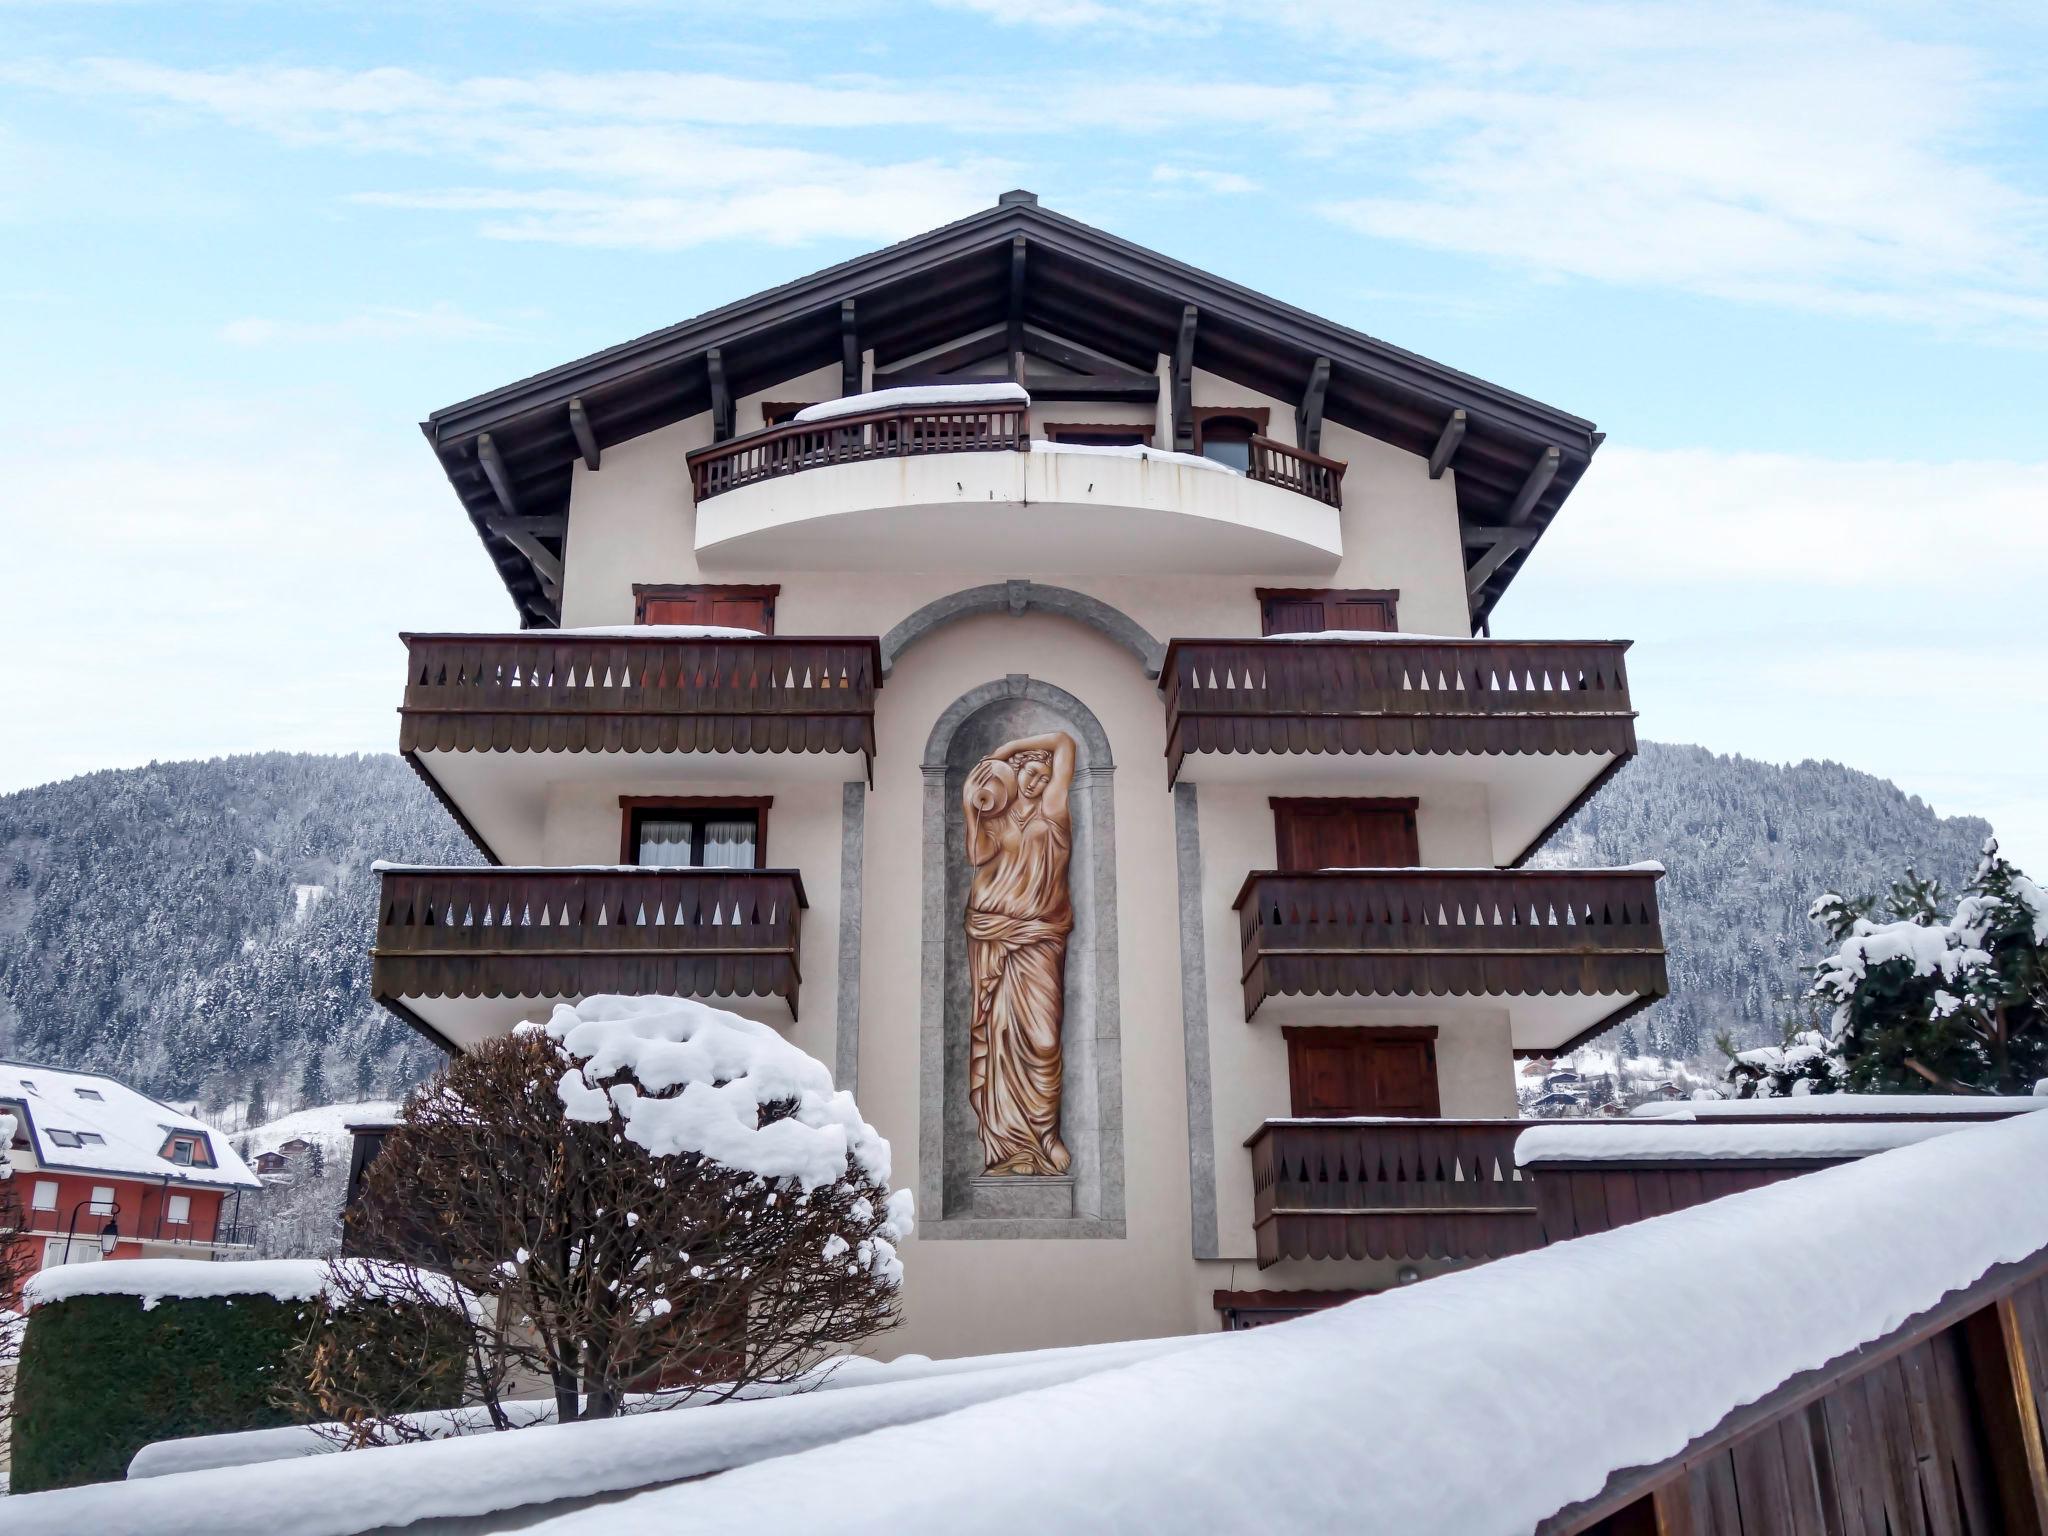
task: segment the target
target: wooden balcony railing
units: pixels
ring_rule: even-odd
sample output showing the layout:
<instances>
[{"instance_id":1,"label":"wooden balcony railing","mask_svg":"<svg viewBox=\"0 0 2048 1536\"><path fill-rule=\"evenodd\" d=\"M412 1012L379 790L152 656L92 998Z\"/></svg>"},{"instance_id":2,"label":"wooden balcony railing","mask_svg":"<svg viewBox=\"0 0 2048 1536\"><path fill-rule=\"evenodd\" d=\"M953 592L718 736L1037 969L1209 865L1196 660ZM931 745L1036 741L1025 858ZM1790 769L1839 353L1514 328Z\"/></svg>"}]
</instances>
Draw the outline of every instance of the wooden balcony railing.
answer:
<instances>
[{"instance_id":1,"label":"wooden balcony railing","mask_svg":"<svg viewBox=\"0 0 2048 1536\"><path fill-rule=\"evenodd\" d=\"M697 450L687 456L697 503L740 487L808 470L871 460L974 451L1030 451L1029 406L1011 403L967 405L906 407L847 415L812 423L789 423ZM1247 479L1300 494L1332 507L1340 506L1345 463L1257 435L1251 439Z\"/></svg>"},{"instance_id":2,"label":"wooden balcony railing","mask_svg":"<svg viewBox=\"0 0 2048 1536\"><path fill-rule=\"evenodd\" d=\"M1177 639L1170 644L1163 668L1170 777L1176 777L1187 753L1607 753L1625 759L1636 751L1634 719L1623 662L1628 642L1446 640L1341 640Z\"/></svg>"},{"instance_id":3,"label":"wooden balcony railing","mask_svg":"<svg viewBox=\"0 0 2048 1536\"><path fill-rule=\"evenodd\" d=\"M1655 892L1656 870L1397 870L1251 873L1238 893L1243 987L1247 1019L1270 997L1302 995L1624 995L1632 1000L1667 993L1666 959Z\"/></svg>"},{"instance_id":4,"label":"wooden balcony railing","mask_svg":"<svg viewBox=\"0 0 2048 1536\"><path fill-rule=\"evenodd\" d=\"M1514 1142L1525 1123L1513 1120L1392 1120L1340 1119L1267 1121L1247 1142L1252 1159L1257 1262L1262 1269L1284 1258L1492 1259L1543 1245L1534 1186L1514 1166Z\"/></svg>"},{"instance_id":5,"label":"wooden balcony railing","mask_svg":"<svg viewBox=\"0 0 2048 1536\"><path fill-rule=\"evenodd\" d=\"M580 997L600 993L710 997L782 997L794 1017L799 997L801 911L807 905L800 877L793 870L657 869L432 868L384 870L373 959L372 991L380 1000L431 997Z\"/></svg>"},{"instance_id":6,"label":"wooden balcony railing","mask_svg":"<svg viewBox=\"0 0 2048 1536\"><path fill-rule=\"evenodd\" d=\"M845 415L814 423L789 423L694 451L687 457L697 503L753 483L812 469L871 460L956 452L1030 449L1028 406L1014 403L907 407Z\"/></svg>"},{"instance_id":7,"label":"wooden balcony railing","mask_svg":"<svg viewBox=\"0 0 2048 1536\"><path fill-rule=\"evenodd\" d=\"M1341 506L1344 462L1296 448L1263 436L1253 436L1250 440L1248 479L1294 492L1333 507Z\"/></svg>"},{"instance_id":8,"label":"wooden balcony railing","mask_svg":"<svg viewBox=\"0 0 2048 1536\"><path fill-rule=\"evenodd\" d=\"M409 670L401 713L401 754L429 751L860 752L873 759L875 693L881 682L879 641L872 637L776 636L684 639L533 632L518 634L405 634Z\"/></svg>"}]
</instances>

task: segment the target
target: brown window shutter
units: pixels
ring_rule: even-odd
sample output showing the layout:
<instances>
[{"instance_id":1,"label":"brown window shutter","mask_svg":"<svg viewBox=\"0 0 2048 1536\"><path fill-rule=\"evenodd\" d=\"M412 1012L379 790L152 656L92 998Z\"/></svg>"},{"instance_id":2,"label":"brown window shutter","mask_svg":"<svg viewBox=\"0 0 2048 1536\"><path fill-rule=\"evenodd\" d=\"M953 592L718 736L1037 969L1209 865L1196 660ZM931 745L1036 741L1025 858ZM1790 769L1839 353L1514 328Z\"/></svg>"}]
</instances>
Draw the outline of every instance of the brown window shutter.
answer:
<instances>
[{"instance_id":1,"label":"brown window shutter","mask_svg":"<svg viewBox=\"0 0 2048 1536\"><path fill-rule=\"evenodd\" d=\"M635 584L636 623L655 625L713 625L754 630L765 635L774 634L775 601L779 593L779 585L751 586L726 586L687 584Z\"/></svg>"},{"instance_id":2,"label":"brown window shutter","mask_svg":"<svg viewBox=\"0 0 2048 1536\"><path fill-rule=\"evenodd\" d=\"M1257 593L1262 605L1262 634L1267 636L1332 631L1392 632L1397 628L1398 589L1282 589L1258 588Z\"/></svg>"},{"instance_id":3,"label":"brown window shutter","mask_svg":"<svg viewBox=\"0 0 2048 1536\"><path fill-rule=\"evenodd\" d=\"M1414 798L1349 799L1272 797L1271 804L1275 818L1277 867L1284 873L1337 868L1404 868L1420 864Z\"/></svg>"},{"instance_id":4,"label":"brown window shutter","mask_svg":"<svg viewBox=\"0 0 2048 1536\"><path fill-rule=\"evenodd\" d=\"M1435 1051L1435 1027L1392 1028L1300 1026L1283 1029L1289 1060L1291 1115L1306 1118L1376 1115L1434 1118L1441 1114Z\"/></svg>"}]
</instances>

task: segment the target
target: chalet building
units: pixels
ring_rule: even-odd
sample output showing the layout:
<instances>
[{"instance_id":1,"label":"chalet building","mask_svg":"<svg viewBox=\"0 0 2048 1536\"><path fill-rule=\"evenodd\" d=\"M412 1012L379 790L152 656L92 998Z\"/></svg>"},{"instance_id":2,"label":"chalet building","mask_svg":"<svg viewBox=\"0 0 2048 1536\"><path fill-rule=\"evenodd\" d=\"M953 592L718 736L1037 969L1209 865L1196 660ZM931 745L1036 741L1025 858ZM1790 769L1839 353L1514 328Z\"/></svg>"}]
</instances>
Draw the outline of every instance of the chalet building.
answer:
<instances>
[{"instance_id":1,"label":"chalet building","mask_svg":"<svg viewBox=\"0 0 2048 1536\"><path fill-rule=\"evenodd\" d=\"M222 1137L201 1122L105 1076L0 1061L0 1113L14 1118L10 1185L22 1208L23 1230L15 1240L31 1250L30 1271L71 1263L143 1257L214 1258L246 1253L249 1246L235 1225L242 1190L260 1188L260 1181Z\"/></svg>"},{"instance_id":2,"label":"chalet building","mask_svg":"<svg viewBox=\"0 0 2048 1536\"><path fill-rule=\"evenodd\" d=\"M1636 751L1624 640L1493 636L1489 617L1600 447L1593 424L1092 229L1017 191L970 218L435 413L423 429L520 618L513 633L406 633L399 749L479 847L474 868L385 867L373 978L382 1004L453 1051L597 992L692 995L772 1023L829 1066L891 1143L919 1207L897 1349L942 1355L1243 1326L1532 1244L1514 1152L1518 1057L1556 1057L1666 992L1655 868L1527 868L1542 841ZM1479 1206L1513 1213L1453 1236L1449 1216Z\"/></svg>"}]
</instances>

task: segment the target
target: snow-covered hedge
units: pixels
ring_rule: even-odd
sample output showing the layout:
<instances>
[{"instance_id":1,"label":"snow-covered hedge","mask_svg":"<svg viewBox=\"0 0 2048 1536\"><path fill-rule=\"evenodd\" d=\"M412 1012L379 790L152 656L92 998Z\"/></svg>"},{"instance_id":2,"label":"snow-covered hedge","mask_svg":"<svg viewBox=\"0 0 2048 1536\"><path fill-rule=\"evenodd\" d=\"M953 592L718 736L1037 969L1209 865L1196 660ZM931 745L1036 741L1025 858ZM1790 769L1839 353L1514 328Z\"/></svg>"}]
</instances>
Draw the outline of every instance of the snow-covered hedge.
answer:
<instances>
[{"instance_id":1,"label":"snow-covered hedge","mask_svg":"<svg viewBox=\"0 0 2048 1536\"><path fill-rule=\"evenodd\" d=\"M161 1439L279 1426L293 1421L271 1398L296 1348L321 1322L325 1265L312 1261L224 1263L172 1259L115 1261L67 1266L34 1276L24 1294L29 1313L18 1369L12 1435L12 1487L19 1493L120 1478L139 1447ZM463 1362L453 1333L445 1337L436 1400L394 1401L395 1408L450 1406L460 1397Z\"/></svg>"}]
</instances>

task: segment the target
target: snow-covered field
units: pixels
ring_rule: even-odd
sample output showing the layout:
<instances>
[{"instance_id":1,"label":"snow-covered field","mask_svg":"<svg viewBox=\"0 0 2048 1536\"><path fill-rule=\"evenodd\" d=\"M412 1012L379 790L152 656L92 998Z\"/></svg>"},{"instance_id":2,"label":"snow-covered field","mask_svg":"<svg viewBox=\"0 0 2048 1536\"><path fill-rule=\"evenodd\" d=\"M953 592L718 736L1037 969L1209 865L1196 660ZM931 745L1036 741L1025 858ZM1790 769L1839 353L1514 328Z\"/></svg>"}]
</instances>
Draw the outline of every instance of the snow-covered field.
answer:
<instances>
[{"instance_id":1,"label":"snow-covered field","mask_svg":"<svg viewBox=\"0 0 2048 1536\"><path fill-rule=\"evenodd\" d=\"M374 1100L309 1107L234 1133L236 1143L247 1157L274 1150L290 1140L301 1139L320 1145L328 1156L347 1152L351 1138L346 1128L350 1125L388 1121L396 1115L397 1101Z\"/></svg>"}]
</instances>

